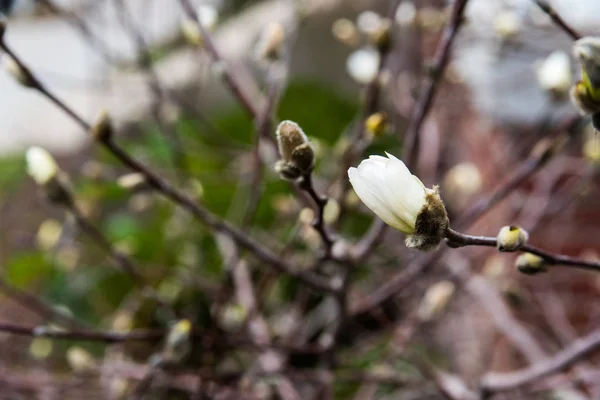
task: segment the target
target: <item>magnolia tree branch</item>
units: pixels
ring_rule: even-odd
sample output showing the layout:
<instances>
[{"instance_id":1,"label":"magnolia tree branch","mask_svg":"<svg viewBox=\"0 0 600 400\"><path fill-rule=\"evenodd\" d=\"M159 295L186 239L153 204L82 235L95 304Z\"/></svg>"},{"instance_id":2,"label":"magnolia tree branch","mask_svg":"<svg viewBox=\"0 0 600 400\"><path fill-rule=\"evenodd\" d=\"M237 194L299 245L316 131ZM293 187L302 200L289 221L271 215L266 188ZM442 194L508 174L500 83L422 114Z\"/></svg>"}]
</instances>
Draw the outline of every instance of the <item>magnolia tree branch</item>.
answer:
<instances>
[{"instance_id":1,"label":"magnolia tree branch","mask_svg":"<svg viewBox=\"0 0 600 400\"><path fill-rule=\"evenodd\" d=\"M513 390L528 384L536 383L537 380L543 377L566 369L572 366L577 362L587 357L592 353L600 349L600 330L596 330L584 337L577 339L564 349L552 356L536 363L527 368L507 373L489 373L483 376L481 383L481 389L484 393L491 394L503 391Z\"/></svg>"}]
</instances>

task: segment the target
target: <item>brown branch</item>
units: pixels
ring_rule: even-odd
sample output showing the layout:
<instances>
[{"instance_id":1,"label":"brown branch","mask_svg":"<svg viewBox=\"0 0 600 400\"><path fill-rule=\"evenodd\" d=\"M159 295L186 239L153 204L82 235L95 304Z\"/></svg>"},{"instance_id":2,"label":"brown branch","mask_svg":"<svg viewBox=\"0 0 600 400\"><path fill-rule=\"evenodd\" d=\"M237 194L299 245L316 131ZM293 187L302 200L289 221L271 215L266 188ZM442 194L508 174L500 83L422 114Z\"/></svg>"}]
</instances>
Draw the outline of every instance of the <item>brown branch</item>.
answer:
<instances>
[{"instance_id":1,"label":"brown branch","mask_svg":"<svg viewBox=\"0 0 600 400\"><path fill-rule=\"evenodd\" d=\"M518 251L527 252L541 257L547 265L560 265L596 271L600 271L600 261L591 261L565 255L558 254L547 251L531 245L526 244L520 247ZM449 247L481 246L492 247L497 247L497 241L496 237L476 236L468 235L449 229L446 236Z\"/></svg>"},{"instance_id":2,"label":"brown branch","mask_svg":"<svg viewBox=\"0 0 600 400\"><path fill-rule=\"evenodd\" d=\"M555 24L574 40L578 40L582 37L579 33L563 20L562 18L552 7L546 0L534 0L537 6L550 17L554 24Z\"/></svg>"},{"instance_id":3,"label":"brown branch","mask_svg":"<svg viewBox=\"0 0 600 400\"><path fill-rule=\"evenodd\" d=\"M327 197L322 197L315 191L312 180L312 174L308 174L303 176L298 184L299 188L306 192L310 197L314 204L314 212L315 216L312 225L319 235L323 244L324 250L324 254L322 255L322 259L329 259L331 256L331 252L334 240L327 231L324 219L324 213L325 207L328 201Z\"/></svg>"},{"instance_id":4,"label":"brown branch","mask_svg":"<svg viewBox=\"0 0 600 400\"><path fill-rule=\"evenodd\" d=\"M468 0L455 0L449 24L445 29L443 33L442 38L436 50L433 63L433 67L429 74L428 80L422 93L418 101L413 107L409 121L409 124L404 136L404 150L403 159L409 169L414 170L418 156L420 144L420 130L423 123L428 112L431 107L439 86L444 70L449 62L451 46L464 20L463 15Z\"/></svg>"},{"instance_id":5,"label":"brown branch","mask_svg":"<svg viewBox=\"0 0 600 400\"><path fill-rule=\"evenodd\" d=\"M507 373L488 373L482 379L481 384L481 388L483 392L488 394L516 389L522 386L533 383L538 379L551 374L556 373L570 367L580 360L587 357L593 352L600 349L600 330L596 330L586 336L576 340L566 348L551 357L536 363L525 369Z\"/></svg>"}]
</instances>

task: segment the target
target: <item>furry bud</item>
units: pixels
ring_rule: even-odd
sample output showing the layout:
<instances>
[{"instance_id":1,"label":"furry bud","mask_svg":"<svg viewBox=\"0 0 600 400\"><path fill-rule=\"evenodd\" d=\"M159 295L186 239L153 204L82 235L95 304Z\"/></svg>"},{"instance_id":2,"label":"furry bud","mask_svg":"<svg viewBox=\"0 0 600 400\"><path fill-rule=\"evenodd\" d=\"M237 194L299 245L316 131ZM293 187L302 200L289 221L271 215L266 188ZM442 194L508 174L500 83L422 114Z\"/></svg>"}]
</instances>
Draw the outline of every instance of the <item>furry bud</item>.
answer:
<instances>
[{"instance_id":1,"label":"furry bud","mask_svg":"<svg viewBox=\"0 0 600 400\"><path fill-rule=\"evenodd\" d=\"M524 230L518 226L505 226L500 229L497 238L497 247L500 252L512 252L517 250L524 245L527 241L529 236L528 232Z\"/></svg>"},{"instance_id":2,"label":"furry bud","mask_svg":"<svg viewBox=\"0 0 600 400\"><path fill-rule=\"evenodd\" d=\"M521 273L529 275L534 275L539 273L546 272L546 268L545 261L540 257L536 255L529 253L523 253L516 258L515 264L517 268Z\"/></svg>"}]
</instances>

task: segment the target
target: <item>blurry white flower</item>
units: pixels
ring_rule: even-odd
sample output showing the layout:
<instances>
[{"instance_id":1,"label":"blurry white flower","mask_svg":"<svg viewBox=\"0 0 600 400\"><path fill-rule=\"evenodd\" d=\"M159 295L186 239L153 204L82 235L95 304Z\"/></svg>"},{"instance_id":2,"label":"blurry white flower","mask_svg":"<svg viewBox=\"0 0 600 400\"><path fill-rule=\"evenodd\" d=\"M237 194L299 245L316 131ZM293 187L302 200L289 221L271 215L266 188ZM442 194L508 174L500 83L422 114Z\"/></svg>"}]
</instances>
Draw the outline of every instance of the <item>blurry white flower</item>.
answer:
<instances>
[{"instance_id":1,"label":"blurry white flower","mask_svg":"<svg viewBox=\"0 0 600 400\"><path fill-rule=\"evenodd\" d=\"M56 177L59 171L59 168L56 162L50 153L44 149L39 147L32 147L27 150L26 155L27 172L34 180L37 184L42 185L46 184L52 179Z\"/></svg>"},{"instance_id":2,"label":"blurry white flower","mask_svg":"<svg viewBox=\"0 0 600 400\"><path fill-rule=\"evenodd\" d=\"M346 67L349 74L355 81L364 84L371 82L377 75L380 62L380 56L378 51L373 48L365 47L354 52L347 58Z\"/></svg>"},{"instance_id":3,"label":"blurry white flower","mask_svg":"<svg viewBox=\"0 0 600 400\"><path fill-rule=\"evenodd\" d=\"M358 15L357 20L357 26L360 31L366 34L370 34L374 33L379 29L382 19L380 15L373 11L367 10Z\"/></svg>"},{"instance_id":4,"label":"blurry white flower","mask_svg":"<svg viewBox=\"0 0 600 400\"><path fill-rule=\"evenodd\" d=\"M559 96L563 96L567 94L573 82L573 79L570 59L567 53L560 51L555 51L548 56L539 66L536 71L537 81L540 87L544 90L549 92L553 95Z\"/></svg>"},{"instance_id":5,"label":"blurry white flower","mask_svg":"<svg viewBox=\"0 0 600 400\"><path fill-rule=\"evenodd\" d=\"M423 250L436 248L443 237L448 226L448 218L445 208L436 188L430 189L426 188L418 178L411 173L402 161L387 153L387 158L380 156L372 156L368 159L362 161L357 168L349 168L348 173L350 181L359 198L379 217L389 225L409 235L406 241L407 246Z\"/></svg>"}]
</instances>

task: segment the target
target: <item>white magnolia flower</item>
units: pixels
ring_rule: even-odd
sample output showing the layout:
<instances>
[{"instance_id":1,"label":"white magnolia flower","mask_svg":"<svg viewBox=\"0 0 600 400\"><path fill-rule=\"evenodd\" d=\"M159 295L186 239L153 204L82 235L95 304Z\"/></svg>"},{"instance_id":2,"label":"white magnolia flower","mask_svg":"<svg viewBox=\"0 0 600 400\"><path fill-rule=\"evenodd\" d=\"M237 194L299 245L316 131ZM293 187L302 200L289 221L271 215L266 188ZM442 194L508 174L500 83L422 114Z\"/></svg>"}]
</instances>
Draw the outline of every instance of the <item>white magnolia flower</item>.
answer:
<instances>
[{"instance_id":1,"label":"white magnolia flower","mask_svg":"<svg viewBox=\"0 0 600 400\"><path fill-rule=\"evenodd\" d=\"M408 246L423 250L427 250L437 247L443 237L448 226L448 220L445 208L436 188L430 189L426 188L420 180L410 172L403 162L392 155L386 153L387 157L377 156L370 156L369 159L363 160L357 168L349 168L348 175L351 183L358 197L379 217L389 225L409 235L406 242Z\"/></svg>"},{"instance_id":2,"label":"white magnolia flower","mask_svg":"<svg viewBox=\"0 0 600 400\"><path fill-rule=\"evenodd\" d=\"M27 172L34 180L38 185L44 185L57 176L59 168L56 162L50 153L44 149L39 147L32 147L27 150L26 155Z\"/></svg>"},{"instance_id":3,"label":"white magnolia flower","mask_svg":"<svg viewBox=\"0 0 600 400\"><path fill-rule=\"evenodd\" d=\"M364 84L371 82L377 75L380 61L380 56L378 51L373 48L368 47L357 50L348 56L346 67L349 74L355 81Z\"/></svg>"}]
</instances>

